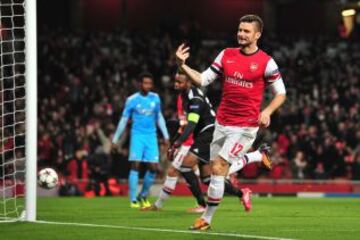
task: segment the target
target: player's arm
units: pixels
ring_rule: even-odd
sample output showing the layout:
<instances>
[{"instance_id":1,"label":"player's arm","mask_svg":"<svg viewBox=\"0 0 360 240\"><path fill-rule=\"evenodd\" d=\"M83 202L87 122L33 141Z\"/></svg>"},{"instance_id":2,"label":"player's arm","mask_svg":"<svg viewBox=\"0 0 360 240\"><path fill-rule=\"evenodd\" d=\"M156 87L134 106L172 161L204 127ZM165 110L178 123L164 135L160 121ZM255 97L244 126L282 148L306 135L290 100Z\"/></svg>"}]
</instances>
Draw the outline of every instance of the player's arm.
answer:
<instances>
[{"instance_id":1,"label":"player's arm","mask_svg":"<svg viewBox=\"0 0 360 240\"><path fill-rule=\"evenodd\" d=\"M270 115L275 111L285 102L286 98L286 92L284 84L282 79L281 79L277 81L270 86L275 95L271 102L269 104L263 111L266 111L270 113Z\"/></svg>"},{"instance_id":2,"label":"player's arm","mask_svg":"<svg viewBox=\"0 0 360 240\"><path fill-rule=\"evenodd\" d=\"M173 144L174 147L178 147L185 141L189 138L189 137L194 131L199 121L201 114L201 113L203 106L203 101L199 99L195 98L196 99L191 100L189 106L189 112L187 116L187 122L188 122L183 132L176 140Z\"/></svg>"},{"instance_id":3,"label":"player's arm","mask_svg":"<svg viewBox=\"0 0 360 240\"><path fill-rule=\"evenodd\" d=\"M269 62L265 71L265 79L267 83L268 84L269 84L272 91L275 96L273 98L269 104L262 111L259 117L259 125L261 126L268 127L270 124L270 116L285 102L286 98L286 89L282 78L280 73L278 69L278 67L273 59L272 58Z\"/></svg>"},{"instance_id":4,"label":"player's arm","mask_svg":"<svg viewBox=\"0 0 360 240\"><path fill-rule=\"evenodd\" d=\"M165 120L161 112L159 112L158 115L158 122L157 122L160 129L165 140L169 140L169 134L167 129Z\"/></svg>"},{"instance_id":5,"label":"player's arm","mask_svg":"<svg viewBox=\"0 0 360 240\"><path fill-rule=\"evenodd\" d=\"M160 129L165 140L169 140L169 134L166 125L166 123L161 111L161 105L160 98L158 99L157 110L157 124Z\"/></svg>"},{"instance_id":6,"label":"player's arm","mask_svg":"<svg viewBox=\"0 0 360 240\"><path fill-rule=\"evenodd\" d=\"M176 59L178 66L192 81L194 83L199 86L206 86L208 85L215 80L218 76L222 74L222 66L221 61L223 54L224 50L219 54L212 65L205 71L201 73L190 67L185 63L186 61L189 57L190 56L189 51L190 48L185 46L184 44L181 44L178 48L176 52Z\"/></svg>"},{"instance_id":7,"label":"player's arm","mask_svg":"<svg viewBox=\"0 0 360 240\"><path fill-rule=\"evenodd\" d=\"M117 128L112 140L112 143L115 144L123 133L125 129L129 118L131 114L132 109L131 107L131 103L129 99L127 99L122 115L122 116L117 126Z\"/></svg>"}]
</instances>

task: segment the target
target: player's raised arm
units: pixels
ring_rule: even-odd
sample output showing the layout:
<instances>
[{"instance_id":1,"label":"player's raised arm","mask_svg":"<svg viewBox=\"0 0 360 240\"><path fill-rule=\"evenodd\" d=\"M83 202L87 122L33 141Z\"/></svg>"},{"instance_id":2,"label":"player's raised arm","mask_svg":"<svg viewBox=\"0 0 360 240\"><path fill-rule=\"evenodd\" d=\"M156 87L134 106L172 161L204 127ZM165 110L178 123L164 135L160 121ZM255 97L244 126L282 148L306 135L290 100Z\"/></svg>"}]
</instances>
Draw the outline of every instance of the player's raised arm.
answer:
<instances>
[{"instance_id":1,"label":"player's raised arm","mask_svg":"<svg viewBox=\"0 0 360 240\"><path fill-rule=\"evenodd\" d=\"M190 54L189 52L190 48L190 47L185 46L185 44L181 44L178 48L175 54L176 58L176 61L179 68L180 69L192 80L192 82L199 86L203 85L202 84L201 73L191 68L187 65L185 63L188 58L189 58Z\"/></svg>"},{"instance_id":2,"label":"player's raised arm","mask_svg":"<svg viewBox=\"0 0 360 240\"><path fill-rule=\"evenodd\" d=\"M124 131L126 127L128 120L131 114L131 106L130 101L131 100L127 99L122 115L122 116L117 126L117 128L112 140L112 143L115 144L117 144L116 143Z\"/></svg>"},{"instance_id":3,"label":"player's raised arm","mask_svg":"<svg viewBox=\"0 0 360 240\"><path fill-rule=\"evenodd\" d=\"M221 61L223 54L224 50L219 54L213 63L208 69L201 73L193 69L187 65L186 64L186 60L189 58L190 54L189 52L190 48L185 46L185 44L181 44L178 48L176 52L176 59L179 69L181 69L192 81L194 83L199 86L206 86L210 84L211 83L222 74L222 66Z\"/></svg>"},{"instance_id":4,"label":"player's raised arm","mask_svg":"<svg viewBox=\"0 0 360 240\"><path fill-rule=\"evenodd\" d=\"M258 122L260 126L267 127L270 125L270 117L273 113L275 111L285 102L286 98L286 91L285 86L277 65L273 59L271 59L268 64L265 73L265 79L268 85L269 84L272 91L275 95L274 97L269 104L269 105L264 108L260 114Z\"/></svg>"}]
</instances>

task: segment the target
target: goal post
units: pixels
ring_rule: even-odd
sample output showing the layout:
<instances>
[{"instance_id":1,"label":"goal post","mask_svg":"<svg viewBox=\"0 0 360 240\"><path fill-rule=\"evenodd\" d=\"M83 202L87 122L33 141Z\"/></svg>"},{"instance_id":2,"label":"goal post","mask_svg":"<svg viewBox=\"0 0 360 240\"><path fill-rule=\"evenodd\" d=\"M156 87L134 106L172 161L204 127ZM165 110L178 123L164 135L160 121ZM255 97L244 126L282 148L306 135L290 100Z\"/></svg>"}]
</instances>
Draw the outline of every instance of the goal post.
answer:
<instances>
[{"instance_id":1,"label":"goal post","mask_svg":"<svg viewBox=\"0 0 360 240\"><path fill-rule=\"evenodd\" d=\"M32 221L36 221L37 155L37 37L36 14L36 0L0 0L0 222L5 222L21 220Z\"/></svg>"},{"instance_id":2,"label":"goal post","mask_svg":"<svg viewBox=\"0 0 360 240\"><path fill-rule=\"evenodd\" d=\"M25 179L26 179L25 186L25 221L36 221L36 192L37 160L37 37L36 0L25 0L25 75L26 81L25 85L26 97L26 119L25 123L26 127L26 131L25 150L26 154Z\"/></svg>"}]
</instances>

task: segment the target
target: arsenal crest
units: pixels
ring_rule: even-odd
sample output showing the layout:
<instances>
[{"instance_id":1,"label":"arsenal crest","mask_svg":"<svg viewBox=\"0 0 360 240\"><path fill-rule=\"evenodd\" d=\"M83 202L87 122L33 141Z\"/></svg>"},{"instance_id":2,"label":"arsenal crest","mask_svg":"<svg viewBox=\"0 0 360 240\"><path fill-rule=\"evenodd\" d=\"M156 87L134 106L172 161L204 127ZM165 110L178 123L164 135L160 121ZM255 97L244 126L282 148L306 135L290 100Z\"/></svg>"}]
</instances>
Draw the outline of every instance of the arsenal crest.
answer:
<instances>
[{"instance_id":1,"label":"arsenal crest","mask_svg":"<svg viewBox=\"0 0 360 240\"><path fill-rule=\"evenodd\" d=\"M253 72L257 70L258 68L258 64L254 62L251 62L250 65L250 71Z\"/></svg>"}]
</instances>

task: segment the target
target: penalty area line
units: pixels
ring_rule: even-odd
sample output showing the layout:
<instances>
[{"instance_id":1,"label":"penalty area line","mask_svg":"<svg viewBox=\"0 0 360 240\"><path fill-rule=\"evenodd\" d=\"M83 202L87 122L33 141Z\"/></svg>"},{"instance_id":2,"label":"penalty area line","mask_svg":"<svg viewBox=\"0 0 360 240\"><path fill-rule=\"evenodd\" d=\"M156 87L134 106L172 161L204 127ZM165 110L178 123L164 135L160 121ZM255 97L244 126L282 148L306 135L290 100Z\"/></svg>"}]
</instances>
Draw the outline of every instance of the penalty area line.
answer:
<instances>
[{"instance_id":1,"label":"penalty area line","mask_svg":"<svg viewBox=\"0 0 360 240\"><path fill-rule=\"evenodd\" d=\"M241 238L252 239L275 240L294 240L294 239L274 237L263 236L232 233L209 232L193 231L187 230L167 229L159 228L137 227L128 226L114 225L95 224L85 223L64 222L44 221L39 220L32 223L56 225L62 225L75 226L86 227L103 228L114 229L133 230L142 231L157 232L180 233L185 234L200 235L217 236L228 237Z\"/></svg>"}]
</instances>

